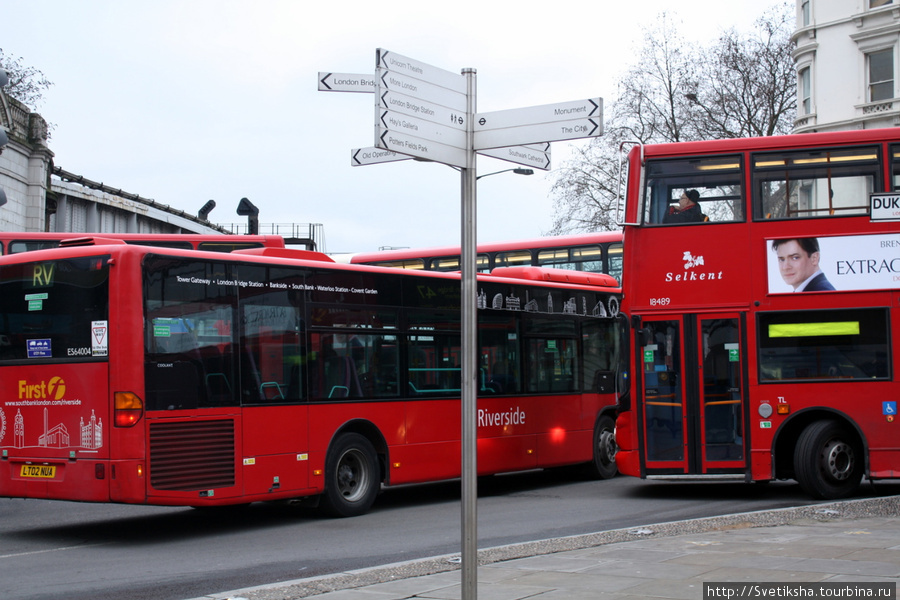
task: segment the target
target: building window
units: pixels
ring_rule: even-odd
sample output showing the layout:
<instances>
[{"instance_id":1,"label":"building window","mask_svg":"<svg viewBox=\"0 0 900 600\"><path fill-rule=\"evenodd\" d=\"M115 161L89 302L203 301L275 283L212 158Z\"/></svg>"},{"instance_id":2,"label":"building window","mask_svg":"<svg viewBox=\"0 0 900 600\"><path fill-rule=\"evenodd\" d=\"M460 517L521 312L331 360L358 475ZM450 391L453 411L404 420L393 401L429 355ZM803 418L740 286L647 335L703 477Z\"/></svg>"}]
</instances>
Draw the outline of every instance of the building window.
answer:
<instances>
[{"instance_id":1,"label":"building window","mask_svg":"<svg viewBox=\"0 0 900 600\"><path fill-rule=\"evenodd\" d=\"M869 8L875 8L892 4L894 0L869 0Z\"/></svg>"},{"instance_id":2,"label":"building window","mask_svg":"<svg viewBox=\"0 0 900 600\"><path fill-rule=\"evenodd\" d=\"M807 67L800 71L799 76L800 98L801 114L806 115L811 114L811 69Z\"/></svg>"},{"instance_id":3,"label":"building window","mask_svg":"<svg viewBox=\"0 0 900 600\"><path fill-rule=\"evenodd\" d=\"M802 0L801 5L801 26L804 27L809 26L811 22L810 8L811 0ZM879 0L871 0L874 2Z\"/></svg>"},{"instance_id":4,"label":"building window","mask_svg":"<svg viewBox=\"0 0 900 600\"><path fill-rule=\"evenodd\" d=\"M869 53L867 56L868 64L869 86L869 101L874 102L889 99L894 97L894 66L893 47L885 50Z\"/></svg>"}]
</instances>

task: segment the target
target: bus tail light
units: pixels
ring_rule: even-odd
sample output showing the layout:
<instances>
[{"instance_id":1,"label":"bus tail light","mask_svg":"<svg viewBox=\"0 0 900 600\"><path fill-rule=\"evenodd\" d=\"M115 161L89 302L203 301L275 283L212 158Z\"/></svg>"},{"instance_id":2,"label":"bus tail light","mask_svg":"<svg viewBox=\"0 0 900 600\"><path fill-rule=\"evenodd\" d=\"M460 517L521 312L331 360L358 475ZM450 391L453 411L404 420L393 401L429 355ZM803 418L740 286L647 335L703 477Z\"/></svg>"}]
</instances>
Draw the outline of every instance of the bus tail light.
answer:
<instances>
[{"instance_id":1,"label":"bus tail light","mask_svg":"<svg viewBox=\"0 0 900 600\"><path fill-rule=\"evenodd\" d=\"M136 424L142 418L143 412L143 403L140 397L131 392L115 392L114 397L114 422L116 427L130 427Z\"/></svg>"},{"instance_id":2,"label":"bus tail light","mask_svg":"<svg viewBox=\"0 0 900 600\"><path fill-rule=\"evenodd\" d=\"M780 403L776 407L776 413L779 415L786 415L790 414L790 407L788 404Z\"/></svg>"}]
</instances>

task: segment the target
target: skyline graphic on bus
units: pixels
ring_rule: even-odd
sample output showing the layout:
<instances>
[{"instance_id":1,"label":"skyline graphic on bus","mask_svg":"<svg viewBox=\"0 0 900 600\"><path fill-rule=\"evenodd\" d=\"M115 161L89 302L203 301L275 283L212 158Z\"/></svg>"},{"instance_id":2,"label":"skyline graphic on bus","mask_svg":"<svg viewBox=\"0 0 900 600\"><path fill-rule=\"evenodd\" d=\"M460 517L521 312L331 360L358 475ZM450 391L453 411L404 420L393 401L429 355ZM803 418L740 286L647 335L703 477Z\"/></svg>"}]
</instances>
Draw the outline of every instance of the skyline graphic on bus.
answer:
<instances>
[{"instance_id":1,"label":"skyline graphic on bus","mask_svg":"<svg viewBox=\"0 0 900 600\"><path fill-rule=\"evenodd\" d=\"M103 424L102 419L97 417L93 409L87 422L82 414L77 430L77 437L73 440L65 423L61 421L50 426L49 409L45 407L43 411L43 427L35 443L27 443L27 430L24 417L20 408L16 413L13 423L13 437L12 444L3 444L3 436L0 436L0 447L24 448L29 447L54 448L77 448L85 450L97 450L103 446ZM5 414L2 422L5 422Z\"/></svg>"}]
</instances>

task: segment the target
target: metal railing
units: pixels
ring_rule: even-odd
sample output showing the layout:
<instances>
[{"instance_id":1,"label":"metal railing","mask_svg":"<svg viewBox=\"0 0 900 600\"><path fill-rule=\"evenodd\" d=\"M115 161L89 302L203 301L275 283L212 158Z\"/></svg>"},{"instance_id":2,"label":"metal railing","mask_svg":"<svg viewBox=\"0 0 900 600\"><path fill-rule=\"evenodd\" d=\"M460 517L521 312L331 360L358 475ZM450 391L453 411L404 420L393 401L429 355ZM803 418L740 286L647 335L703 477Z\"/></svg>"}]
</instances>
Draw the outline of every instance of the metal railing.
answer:
<instances>
[{"instance_id":1,"label":"metal railing","mask_svg":"<svg viewBox=\"0 0 900 600\"><path fill-rule=\"evenodd\" d=\"M286 245L303 245L308 250L313 250L321 252L326 252L323 223L258 223L258 231L259 235L279 235L284 237ZM216 225L234 234L248 234L249 223L220 223Z\"/></svg>"}]
</instances>

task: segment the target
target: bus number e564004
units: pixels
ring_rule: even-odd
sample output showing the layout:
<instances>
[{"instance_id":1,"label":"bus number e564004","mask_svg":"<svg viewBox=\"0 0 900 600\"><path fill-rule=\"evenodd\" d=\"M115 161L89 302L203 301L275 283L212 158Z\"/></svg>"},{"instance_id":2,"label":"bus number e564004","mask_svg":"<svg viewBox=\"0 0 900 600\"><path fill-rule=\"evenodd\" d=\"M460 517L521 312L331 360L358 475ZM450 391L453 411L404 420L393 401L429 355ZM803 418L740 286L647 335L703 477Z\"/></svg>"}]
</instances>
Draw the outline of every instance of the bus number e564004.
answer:
<instances>
[{"instance_id":1,"label":"bus number e564004","mask_svg":"<svg viewBox=\"0 0 900 600\"><path fill-rule=\"evenodd\" d=\"M651 298L649 302L651 306L666 306L671 303L671 299L667 297L663 298Z\"/></svg>"}]
</instances>

